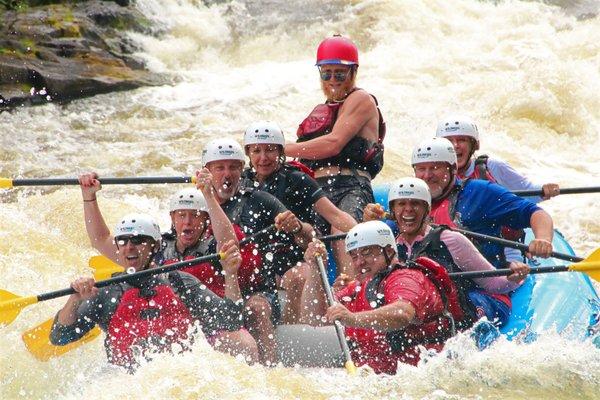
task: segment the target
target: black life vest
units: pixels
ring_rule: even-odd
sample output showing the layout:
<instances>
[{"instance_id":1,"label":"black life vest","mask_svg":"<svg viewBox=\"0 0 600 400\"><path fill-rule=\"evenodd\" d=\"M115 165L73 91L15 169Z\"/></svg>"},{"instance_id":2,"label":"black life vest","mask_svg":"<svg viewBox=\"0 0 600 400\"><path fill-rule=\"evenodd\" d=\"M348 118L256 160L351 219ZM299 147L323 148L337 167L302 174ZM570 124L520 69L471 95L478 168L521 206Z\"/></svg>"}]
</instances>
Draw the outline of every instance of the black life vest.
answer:
<instances>
[{"instance_id":1,"label":"black life vest","mask_svg":"<svg viewBox=\"0 0 600 400\"><path fill-rule=\"evenodd\" d=\"M386 125L379 108L377 99L371 95L376 104L379 117L378 140L374 142L355 135L345 146L339 154L335 156L318 160L300 159L303 163L313 170L329 166L336 166L365 171L373 178L380 172L383 167L384 146L383 142L386 131ZM338 117L339 109L345 100L355 91L361 89L355 87L341 102L328 102L317 105L299 126L297 131L298 143L313 139L331 133Z\"/></svg>"},{"instance_id":2,"label":"black life vest","mask_svg":"<svg viewBox=\"0 0 600 400\"><path fill-rule=\"evenodd\" d=\"M404 262L413 261L421 257L426 257L435 261L444 267L448 273L463 272L456 264L452 255L446 245L441 239L441 233L449 227L443 225L432 228L429 232L422 240L413 245L410 257L407 256L408 250L406 246L401 244L397 245L399 260ZM453 278L454 284L458 290L458 300L462 308L474 322L477 319L476 310L468 298L468 292L478 287L471 279L461 278ZM469 324L473 321L467 320Z\"/></svg>"}]
</instances>

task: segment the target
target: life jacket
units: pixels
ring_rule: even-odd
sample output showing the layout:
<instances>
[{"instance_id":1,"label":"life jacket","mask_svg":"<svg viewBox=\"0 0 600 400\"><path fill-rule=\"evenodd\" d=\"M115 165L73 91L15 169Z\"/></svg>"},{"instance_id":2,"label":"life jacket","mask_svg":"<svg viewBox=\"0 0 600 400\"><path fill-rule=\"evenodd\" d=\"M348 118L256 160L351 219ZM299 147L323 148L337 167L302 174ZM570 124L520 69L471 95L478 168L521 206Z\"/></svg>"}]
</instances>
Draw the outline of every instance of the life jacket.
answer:
<instances>
[{"instance_id":1,"label":"life jacket","mask_svg":"<svg viewBox=\"0 0 600 400\"><path fill-rule=\"evenodd\" d=\"M419 325L412 325L402 330L387 332L386 335L393 353L404 352L420 345L443 345L448 338L455 335L458 329L466 329L472 325L474 321L472 307L464 304L461 300L460 291L448 274L446 268L437 262L427 257L419 257L414 260L408 260L406 264L398 264L374 277L366 286L366 296L373 309L378 308L384 305L383 289L386 279L394 270L402 268L416 269L422 272L436 287L444 303L444 312L439 315L433 316Z\"/></svg>"},{"instance_id":2,"label":"life jacket","mask_svg":"<svg viewBox=\"0 0 600 400\"><path fill-rule=\"evenodd\" d=\"M444 199L432 202L432 208L429 215L435 224L444 226L448 228L453 228L467 229L460 223L460 214L456 210L456 203L460 192L461 192L468 181L468 179L461 181L460 185L455 185L450 192ZM511 307L512 303L509 295L484 292L487 295L501 301L510 307ZM506 265L506 260L503 250L498 254L500 265ZM469 238L480 252L482 248L482 244L476 239Z\"/></svg>"},{"instance_id":3,"label":"life jacket","mask_svg":"<svg viewBox=\"0 0 600 400\"><path fill-rule=\"evenodd\" d=\"M274 272L267 268L267 264L264 261L268 254L270 259L290 251L294 242L284 243L278 234L269 235L271 239L267 241L264 237L255 242L250 242L240 250L242 257L252 255L252 259L255 266L254 273L251 278L251 287L250 292L264 289L274 291L276 282ZM253 187L246 187L237 194L238 198L234 200L225 212L232 223L234 227L238 227L244 233L244 229L241 219L242 212L247 203L255 190Z\"/></svg>"},{"instance_id":4,"label":"life jacket","mask_svg":"<svg viewBox=\"0 0 600 400\"><path fill-rule=\"evenodd\" d=\"M386 125L384 121L375 96L371 95L376 104L379 117L378 134L378 140L374 142L355 135L344 147L338 155L318 160L300 159L303 163L313 170L329 166L336 166L367 171L373 179L383 168L383 161L384 147L383 142L386 131ZM326 103L317 105L299 126L297 131L298 143L310 140L331 133L338 117L339 110L345 100L355 91L361 89L355 87L342 101L336 102L327 101Z\"/></svg>"},{"instance_id":5,"label":"life jacket","mask_svg":"<svg viewBox=\"0 0 600 400\"><path fill-rule=\"evenodd\" d=\"M445 243L441 239L441 233L449 227L442 225L431 229L425 237L420 241L413 244L410 256L408 256L408 248L402 243L397 245L399 261L407 262L414 261L421 257L426 257L438 263L444 267L448 273L463 272L456 263ZM462 320L459 328L463 329L465 324L469 326L477 319L476 311L473 305L468 299L468 292L478 287L471 279L461 278L453 278L453 282L458 291L458 300L462 309L467 313L468 317Z\"/></svg>"},{"instance_id":6,"label":"life jacket","mask_svg":"<svg viewBox=\"0 0 600 400\"><path fill-rule=\"evenodd\" d=\"M241 246L240 253L242 261L238 271L238 282L241 292L249 292L254 284L258 284L261 278L258 272L262 265L262 260L259 254L255 250L255 246L252 242ZM180 270L189 273L194 276L209 289L221 298L224 298L224 285L225 281L223 273L222 267L219 261L196 264ZM204 256L208 254L213 240L212 231L208 226L205 240L201 239L192 249L186 249L185 256L182 256L176 249L176 239L168 240L163 235L163 254L165 259L161 262L161 265L166 265L182 261L185 261ZM239 242L246 236L238 225L233 225L234 231Z\"/></svg>"},{"instance_id":7,"label":"life jacket","mask_svg":"<svg viewBox=\"0 0 600 400\"><path fill-rule=\"evenodd\" d=\"M288 161L283 165L288 167L299 171L304 173L308 175L312 178L313 178L314 180L315 176L314 170L313 170L301 162L296 160L290 160L292 161Z\"/></svg>"},{"instance_id":8,"label":"life jacket","mask_svg":"<svg viewBox=\"0 0 600 400\"><path fill-rule=\"evenodd\" d=\"M189 342L188 332L193 320L190 311L168 283L159 281L155 286L142 288L132 287L124 292L108 326L107 335L105 343L109 361L114 364L133 370L138 364L140 357L144 357L147 350L158 351L170 351L173 344L178 343L184 350Z\"/></svg>"},{"instance_id":9,"label":"life jacket","mask_svg":"<svg viewBox=\"0 0 600 400\"><path fill-rule=\"evenodd\" d=\"M487 164L489 157L488 155L479 155L474 162L474 172L467 178L472 179L486 180L493 183L497 183L497 181L493 176L489 170ZM524 242L525 235L525 231L522 229L514 229L504 225L501 229L501 236L508 240L515 241Z\"/></svg>"}]
</instances>

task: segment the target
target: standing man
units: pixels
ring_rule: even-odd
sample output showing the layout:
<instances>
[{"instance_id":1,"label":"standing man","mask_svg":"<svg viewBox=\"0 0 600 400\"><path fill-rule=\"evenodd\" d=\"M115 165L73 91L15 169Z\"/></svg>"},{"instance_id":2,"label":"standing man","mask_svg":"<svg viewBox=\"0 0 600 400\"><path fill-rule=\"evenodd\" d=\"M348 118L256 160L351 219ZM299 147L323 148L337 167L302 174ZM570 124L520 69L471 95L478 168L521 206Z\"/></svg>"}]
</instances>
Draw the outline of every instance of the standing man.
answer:
<instances>
[{"instance_id":1,"label":"standing man","mask_svg":"<svg viewBox=\"0 0 600 400\"><path fill-rule=\"evenodd\" d=\"M320 74L322 90L326 98L325 104L318 105L300 125L297 132L298 139L296 143L286 145L285 154L290 157L295 157L315 171L315 178L331 201L342 210L350 214L358 221L362 221L362 211L367 204L374 202L371 181L383 168L383 139L385 135L385 124L378 108L376 98L364 90L357 88L355 84L358 66L358 51L354 43L346 38L336 35L321 42L317 51L317 65ZM337 260L344 251L341 243L335 248ZM324 232L329 231L329 224L323 222Z\"/></svg>"}]
</instances>

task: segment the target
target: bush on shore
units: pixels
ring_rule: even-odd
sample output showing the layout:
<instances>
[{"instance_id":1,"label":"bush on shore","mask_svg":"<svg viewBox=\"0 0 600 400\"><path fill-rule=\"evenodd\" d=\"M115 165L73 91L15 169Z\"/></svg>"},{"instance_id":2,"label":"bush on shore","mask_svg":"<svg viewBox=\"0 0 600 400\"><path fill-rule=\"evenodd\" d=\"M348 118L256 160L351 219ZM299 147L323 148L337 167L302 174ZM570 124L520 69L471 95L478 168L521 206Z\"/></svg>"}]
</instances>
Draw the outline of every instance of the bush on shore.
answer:
<instances>
[{"instance_id":1,"label":"bush on shore","mask_svg":"<svg viewBox=\"0 0 600 400\"><path fill-rule=\"evenodd\" d=\"M71 3L84 2L87 0L0 0L0 8L4 8L8 10L17 10L28 9L26 8L53 4L58 4ZM118 4L118 5L125 6L129 5L130 0L102 0L105 1L112 1Z\"/></svg>"}]
</instances>

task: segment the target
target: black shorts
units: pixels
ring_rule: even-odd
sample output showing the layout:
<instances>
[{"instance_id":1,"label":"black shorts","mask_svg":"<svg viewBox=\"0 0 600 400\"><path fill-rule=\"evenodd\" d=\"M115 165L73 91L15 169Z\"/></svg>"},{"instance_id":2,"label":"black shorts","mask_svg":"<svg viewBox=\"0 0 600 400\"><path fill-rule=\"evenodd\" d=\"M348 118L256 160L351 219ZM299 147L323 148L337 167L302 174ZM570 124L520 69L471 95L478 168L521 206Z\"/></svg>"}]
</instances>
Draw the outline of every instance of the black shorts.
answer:
<instances>
[{"instance_id":1,"label":"black shorts","mask_svg":"<svg viewBox=\"0 0 600 400\"><path fill-rule=\"evenodd\" d=\"M364 208L369 203L375 203L371 182L369 179L360 175L335 175L317 178L317 181L321 186L326 195L337 207L351 215L358 222L362 222ZM319 215L317 218L317 226L323 235L329 234L330 230L330 224L323 218Z\"/></svg>"}]
</instances>

